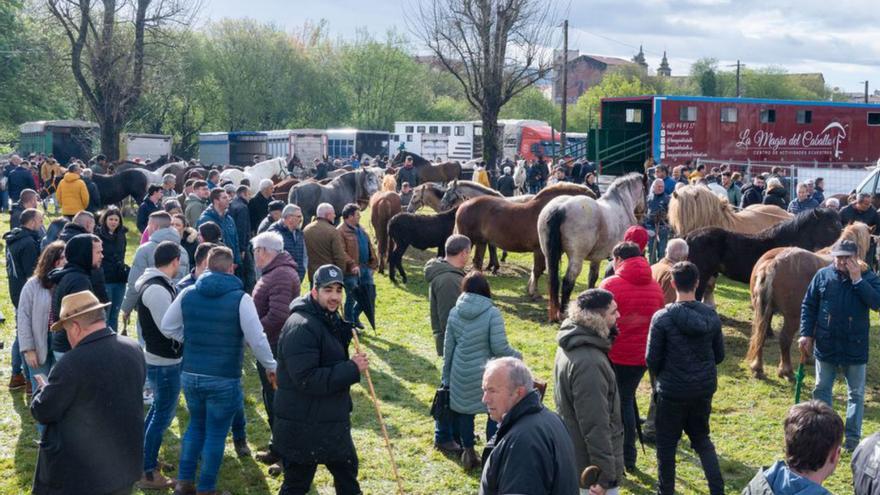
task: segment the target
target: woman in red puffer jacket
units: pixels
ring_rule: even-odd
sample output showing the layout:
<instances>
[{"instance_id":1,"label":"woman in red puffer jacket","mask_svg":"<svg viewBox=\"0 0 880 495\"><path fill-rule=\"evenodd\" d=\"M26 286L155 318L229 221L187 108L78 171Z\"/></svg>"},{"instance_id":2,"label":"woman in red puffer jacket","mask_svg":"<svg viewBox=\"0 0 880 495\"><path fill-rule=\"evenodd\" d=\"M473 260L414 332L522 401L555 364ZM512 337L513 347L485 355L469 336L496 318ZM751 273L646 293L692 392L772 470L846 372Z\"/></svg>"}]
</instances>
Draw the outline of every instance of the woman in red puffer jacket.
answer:
<instances>
[{"instance_id":1,"label":"woman in red puffer jacket","mask_svg":"<svg viewBox=\"0 0 880 495\"><path fill-rule=\"evenodd\" d=\"M615 275L609 278L604 279L600 286L613 294L620 314L617 324L618 333L609 352L609 358L614 368L619 392L624 430L624 463L626 470L631 472L635 467L637 455L635 443L636 433L637 409L635 399L635 393L646 370L645 356L649 328L654 313L664 307L664 298L662 290L657 282L653 280L650 266L638 245L631 242L624 242L617 245L612 252Z\"/></svg>"}]
</instances>

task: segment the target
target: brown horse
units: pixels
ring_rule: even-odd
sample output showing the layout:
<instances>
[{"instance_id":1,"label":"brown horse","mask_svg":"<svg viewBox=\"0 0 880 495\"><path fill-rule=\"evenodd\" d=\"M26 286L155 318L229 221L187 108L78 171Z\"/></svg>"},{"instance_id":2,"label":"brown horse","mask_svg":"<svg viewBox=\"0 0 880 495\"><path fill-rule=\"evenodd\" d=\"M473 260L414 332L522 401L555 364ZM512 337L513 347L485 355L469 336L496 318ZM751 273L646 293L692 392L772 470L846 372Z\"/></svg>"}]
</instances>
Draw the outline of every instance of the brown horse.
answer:
<instances>
[{"instance_id":1,"label":"brown horse","mask_svg":"<svg viewBox=\"0 0 880 495\"><path fill-rule=\"evenodd\" d=\"M380 191L372 196L369 202L371 218L371 223L373 227L377 243L379 259L378 273L384 273L385 266L388 248L388 223L392 217L401 211L401 204L400 195L393 191Z\"/></svg>"},{"instance_id":2,"label":"brown horse","mask_svg":"<svg viewBox=\"0 0 880 495\"><path fill-rule=\"evenodd\" d=\"M440 203L445 192L446 188L434 183L426 183L418 186L413 189L413 195L407 208L407 212L414 213L424 206L428 206L436 212L440 212Z\"/></svg>"},{"instance_id":3,"label":"brown horse","mask_svg":"<svg viewBox=\"0 0 880 495\"><path fill-rule=\"evenodd\" d=\"M772 335L771 323L774 313L781 313L784 319L782 329L779 334L780 360L777 374L790 380L794 378L790 355L790 348L799 326L802 302L811 281L818 270L832 263L829 247L815 252L795 247L786 247L773 249L765 253L756 264L752 272L750 281L751 299L754 312L749 350L746 358L755 377L763 378L763 345L768 335ZM868 249L870 238L870 229L864 223L854 223L845 228L839 238L855 241L859 249L859 259L863 259Z\"/></svg>"},{"instance_id":4,"label":"brown horse","mask_svg":"<svg viewBox=\"0 0 880 495\"><path fill-rule=\"evenodd\" d=\"M545 188L528 201L522 202L513 202L504 197L480 196L468 200L461 204L456 216L456 232L467 236L472 242L475 248L473 263L476 269L481 270L487 246L495 246L511 252L533 252L533 266L528 285L528 294L532 297L537 297L537 283L546 266L539 242L537 222L542 208L552 199L562 195L585 195L595 198L593 192L587 187L569 183L563 183ZM494 249L490 249L490 262L487 268L496 271L499 265Z\"/></svg>"},{"instance_id":5,"label":"brown horse","mask_svg":"<svg viewBox=\"0 0 880 495\"><path fill-rule=\"evenodd\" d=\"M289 190L295 185L302 181L301 180L290 176L276 183L275 183L273 191L273 200L280 200L286 202L288 198Z\"/></svg>"},{"instance_id":6,"label":"brown horse","mask_svg":"<svg viewBox=\"0 0 880 495\"><path fill-rule=\"evenodd\" d=\"M461 176L462 167L458 161L449 161L436 164L414 153L405 151L401 151L392 159L392 165L397 166L401 166L409 155L413 158L413 165L418 173L419 183L432 182L438 182L445 183L457 179Z\"/></svg>"}]
</instances>

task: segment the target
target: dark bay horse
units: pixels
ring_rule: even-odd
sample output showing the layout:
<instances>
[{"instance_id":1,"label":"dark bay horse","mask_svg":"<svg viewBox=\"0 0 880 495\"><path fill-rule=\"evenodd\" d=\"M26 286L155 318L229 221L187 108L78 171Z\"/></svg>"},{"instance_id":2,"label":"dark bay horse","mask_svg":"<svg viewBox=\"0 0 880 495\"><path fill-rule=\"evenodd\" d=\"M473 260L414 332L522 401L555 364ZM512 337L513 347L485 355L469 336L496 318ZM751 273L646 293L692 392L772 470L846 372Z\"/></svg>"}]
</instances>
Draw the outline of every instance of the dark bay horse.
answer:
<instances>
[{"instance_id":1,"label":"dark bay horse","mask_svg":"<svg viewBox=\"0 0 880 495\"><path fill-rule=\"evenodd\" d=\"M445 242L452 233L455 225L456 208L436 214L428 215L420 215L404 212L395 215L388 224L389 249L388 262L390 280L396 284L395 272L399 271L404 283L408 282L402 261L405 252L410 245L423 250L437 247L440 258L445 255Z\"/></svg>"},{"instance_id":2,"label":"dark bay horse","mask_svg":"<svg viewBox=\"0 0 880 495\"><path fill-rule=\"evenodd\" d=\"M696 296L700 301L710 279L721 273L734 280L744 283L748 283L755 265L761 256L771 249L779 247L798 247L812 251L831 245L841 235L842 227L840 217L836 211L825 208L817 208L799 214L795 218L776 225L758 234L741 234L718 227L705 227L688 234L685 239L689 247L689 260L695 264L699 270L700 278Z\"/></svg>"},{"instance_id":3,"label":"dark bay horse","mask_svg":"<svg viewBox=\"0 0 880 495\"><path fill-rule=\"evenodd\" d=\"M100 207L121 203L129 195L138 205L144 198L150 181L142 169L128 169L111 175L93 174L92 179L98 189L100 196ZM50 194L54 193L63 177L58 175L47 189Z\"/></svg>"},{"instance_id":4,"label":"dark bay horse","mask_svg":"<svg viewBox=\"0 0 880 495\"><path fill-rule=\"evenodd\" d=\"M393 157L392 164L395 166L402 166L407 156L413 157L413 164L418 173L419 183L432 182L437 182L446 183L461 177L461 164L457 161L449 161L435 164L428 160L414 153L406 151L400 151Z\"/></svg>"},{"instance_id":5,"label":"dark bay horse","mask_svg":"<svg viewBox=\"0 0 880 495\"><path fill-rule=\"evenodd\" d=\"M481 196L470 199L461 204L457 213L455 231L470 238L475 248L473 263L476 269L482 270L484 255L488 244L512 252L533 252L533 266L528 285L528 294L533 297L537 297L537 281L545 269L545 259L541 249L538 234L538 217L542 209L554 198L564 195L583 195L595 197L594 193L585 186L569 183L562 183L544 189L527 202L511 202L509 198L490 196ZM490 261L487 269L497 271L499 264L495 249L490 249Z\"/></svg>"},{"instance_id":6,"label":"dark bay horse","mask_svg":"<svg viewBox=\"0 0 880 495\"><path fill-rule=\"evenodd\" d=\"M304 223L308 223L315 215L318 204L326 202L332 204L339 217L344 206L349 203L367 203L370 197L379 190L379 180L375 173L364 169L360 169L356 171L348 172L324 185L313 181L301 182L289 189L288 202L299 206L302 210Z\"/></svg>"}]
</instances>

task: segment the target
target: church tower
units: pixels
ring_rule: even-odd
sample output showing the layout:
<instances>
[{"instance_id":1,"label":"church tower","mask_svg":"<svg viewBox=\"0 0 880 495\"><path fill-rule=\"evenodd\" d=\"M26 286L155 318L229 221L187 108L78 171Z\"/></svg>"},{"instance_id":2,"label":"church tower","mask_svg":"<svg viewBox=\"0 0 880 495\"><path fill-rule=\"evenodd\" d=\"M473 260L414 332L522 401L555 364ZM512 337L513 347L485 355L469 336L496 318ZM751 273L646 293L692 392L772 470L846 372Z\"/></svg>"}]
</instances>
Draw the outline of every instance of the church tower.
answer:
<instances>
[{"instance_id":1,"label":"church tower","mask_svg":"<svg viewBox=\"0 0 880 495\"><path fill-rule=\"evenodd\" d=\"M668 63L667 55L665 49L663 55L660 65L657 70L657 75L663 77L671 77L671 69Z\"/></svg>"}]
</instances>

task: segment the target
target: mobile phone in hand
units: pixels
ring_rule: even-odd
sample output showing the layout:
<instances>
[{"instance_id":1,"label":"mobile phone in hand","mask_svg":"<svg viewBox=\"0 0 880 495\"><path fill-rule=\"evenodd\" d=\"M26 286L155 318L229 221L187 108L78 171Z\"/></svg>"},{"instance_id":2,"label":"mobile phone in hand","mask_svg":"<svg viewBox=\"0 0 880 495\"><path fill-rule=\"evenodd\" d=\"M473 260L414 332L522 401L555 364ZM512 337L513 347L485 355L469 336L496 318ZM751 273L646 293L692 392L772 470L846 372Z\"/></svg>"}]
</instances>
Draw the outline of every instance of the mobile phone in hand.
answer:
<instances>
[{"instance_id":1,"label":"mobile phone in hand","mask_svg":"<svg viewBox=\"0 0 880 495\"><path fill-rule=\"evenodd\" d=\"M34 377L37 383L37 388L41 388L45 386L48 383L47 378L45 374L35 374Z\"/></svg>"}]
</instances>

